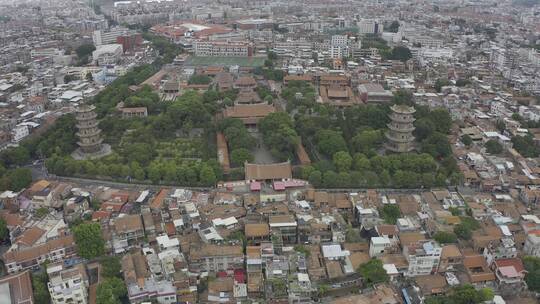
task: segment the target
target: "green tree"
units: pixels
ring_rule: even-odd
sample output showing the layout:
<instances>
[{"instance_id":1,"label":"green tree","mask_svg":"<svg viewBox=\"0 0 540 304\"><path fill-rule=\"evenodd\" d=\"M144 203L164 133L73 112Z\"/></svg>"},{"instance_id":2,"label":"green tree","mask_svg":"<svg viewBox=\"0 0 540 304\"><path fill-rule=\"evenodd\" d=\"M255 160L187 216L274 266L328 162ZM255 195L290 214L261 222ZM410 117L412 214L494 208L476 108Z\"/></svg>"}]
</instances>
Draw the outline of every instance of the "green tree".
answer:
<instances>
[{"instance_id":1,"label":"green tree","mask_svg":"<svg viewBox=\"0 0 540 304\"><path fill-rule=\"evenodd\" d=\"M395 20L387 27L385 27L385 30L389 32L397 33L399 29L400 25L399 21Z\"/></svg>"},{"instance_id":2,"label":"green tree","mask_svg":"<svg viewBox=\"0 0 540 304\"><path fill-rule=\"evenodd\" d=\"M500 133L504 132L506 129L506 124L504 120L502 119L498 119L495 124L495 125L497 129Z\"/></svg>"},{"instance_id":3,"label":"green tree","mask_svg":"<svg viewBox=\"0 0 540 304\"><path fill-rule=\"evenodd\" d=\"M202 184L204 185L211 186L215 185L215 184L217 180L215 173L211 166L207 164L203 164L200 171L199 178Z\"/></svg>"},{"instance_id":4,"label":"green tree","mask_svg":"<svg viewBox=\"0 0 540 304\"><path fill-rule=\"evenodd\" d=\"M212 81L212 80L209 76L198 74L200 75L194 75L189 78L188 82L189 84L200 85L210 84Z\"/></svg>"},{"instance_id":5,"label":"green tree","mask_svg":"<svg viewBox=\"0 0 540 304\"><path fill-rule=\"evenodd\" d=\"M1 159L5 165L10 166L21 166L27 164L30 160L30 151L26 148L23 146L19 146L14 148L9 148L3 151L1 155Z\"/></svg>"},{"instance_id":6,"label":"green tree","mask_svg":"<svg viewBox=\"0 0 540 304\"><path fill-rule=\"evenodd\" d=\"M523 258L523 262L527 273L525 277L525 281L529 290L536 292L540 292L540 257L527 256Z\"/></svg>"},{"instance_id":7,"label":"green tree","mask_svg":"<svg viewBox=\"0 0 540 304\"><path fill-rule=\"evenodd\" d=\"M456 86L461 87L463 87L471 83L470 80L466 79L463 79L461 78L456 81Z\"/></svg>"},{"instance_id":8,"label":"green tree","mask_svg":"<svg viewBox=\"0 0 540 304\"><path fill-rule=\"evenodd\" d=\"M461 137L462 144L463 143L465 146L470 147L472 145L473 141L471 137L467 134L466 134Z\"/></svg>"},{"instance_id":9,"label":"green tree","mask_svg":"<svg viewBox=\"0 0 540 304\"><path fill-rule=\"evenodd\" d=\"M101 226L97 223L83 223L83 224L76 226L73 230L76 246L77 244L78 251L78 255L86 259L92 259L96 257L102 256L105 252L105 242L103 238L101 230Z\"/></svg>"},{"instance_id":10,"label":"green tree","mask_svg":"<svg viewBox=\"0 0 540 304\"><path fill-rule=\"evenodd\" d=\"M48 276L46 272L43 271L38 273L32 274L32 284L33 294L34 300L36 304L50 304L50 294L47 286L48 280Z\"/></svg>"},{"instance_id":11,"label":"green tree","mask_svg":"<svg viewBox=\"0 0 540 304\"><path fill-rule=\"evenodd\" d=\"M371 168L371 164L370 161L364 154L360 153L356 153L354 156L354 160L353 167L355 170L361 171L365 171L370 169Z\"/></svg>"},{"instance_id":12,"label":"green tree","mask_svg":"<svg viewBox=\"0 0 540 304\"><path fill-rule=\"evenodd\" d=\"M393 93L395 94L394 95L392 101L395 104L399 104L399 105L403 104L411 106L415 105L414 104L413 97L412 93L408 91L403 89L400 89Z\"/></svg>"},{"instance_id":13,"label":"green tree","mask_svg":"<svg viewBox=\"0 0 540 304\"><path fill-rule=\"evenodd\" d=\"M145 178L145 174L144 170L140 164L136 161L132 161L130 164L129 171L130 176L135 179L141 181L143 181Z\"/></svg>"},{"instance_id":14,"label":"green tree","mask_svg":"<svg viewBox=\"0 0 540 304\"><path fill-rule=\"evenodd\" d=\"M367 286L372 286L376 284L387 282L390 279L386 271L383 267L382 261L377 259L373 259L368 262L360 265L357 271L363 276L364 282Z\"/></svg>"},{"instance_id":15,"label":"green tree","mask_svg":"<svg viewBox=\"0 0 540 304\"><path fill-rule=\"evenodd\" d=\"M325 155L329 157L333 156L336 152L343 151L348 151L346 142L341 133L336 131L330 130L321 130L316 134L317 146L318 150Z\"/></svg>"},{"instance_id":16,"label":"green tree","mask_svg":"<svg viewBox=\"0 0 540 304\"><path fill-rule=\"evenodd\" d=\"M367 153L371 151L380 147L384 141L383 131L379 130L365 130L360 132L355 136L351 140L351 145L355 151L363 153Z\"/></svg>"},{"instance_id":17,"label":"green tree","mask_svg":"<svg viewBox=\"0 0 540 304\"><path fill-rule=\"evenodd\" d=\"M399 207L395 204L385 204L379 211L379 212L381 216L387 224L392 224L392 225L396 224L397 220L401 215L401 213Z\"/></svg>"},{"instance_id":18,"label":"green tree","mask_svg":"<svg viewBox=\"0 0 540 304\"><path fill-rule=\"evenodd\" d=\"M454 228L454 232L457 237L464 240L470 240L472 236L472 232L470 228L465 225L461 223L461 224L456 225Z\"/></svg>"},{"instance_id":19,"label":"green tree","mask_svg":"<svg viewBox=\"0 0 540 304\"><path fill-rule=\"evenodd\" d=\"M272 95L267 95L264 97L264 101L268 104L272 104L273 103L273 99Z\"/></svg>"},{"instance_id":20,"label":"green tree","mask_svg":"<svg viewBox=\"0 0 540 304\"><path fill-rule=\"evenodd\" d=\"M106 278L113 277L121 277L121 269L120 258L116 256L106 256L100 260L100 263L102 267L102 273L101 271L102 276Z\"/></svg>"},{"instance_id":21,"label":"green tree","mask_svg":"<svg viewBox=\"0 0 540 304\"><path fill-rule=\"evenodd\" d=\"M389 59L395 60L399 60L405 62L410 59L412 58L412 54L409 48L408 48L404 46L395 46L391 51L389 57Z\"/></svg>"},{"instance_id":22,"label":"green tree","mask_svg":"<svg viewBox=\"0 0 540 304\"><path fill-rule=\"evenodd\" d=\"M87 81L92 82L94 81L93 76L91 72L87 72L85 78Z\"/></svg>"},{"instance_id":23,"label":"green tree","mask_svg":"<svg viewBox=\"0 0 540 304\"><path fill-rule=\"evenodd\" d=\"M442 88L442 87L450 85L450 81L449 83L448 79L447 79L440 78L436 80L434 87L437 92L441 92Z\"/></svg>"},{"instance_id":24,"label":"green tree","mask_svg":"<svg viewBox=\"0 0 540 304\"><path fill-rule=\"evenodd\" d=\"M243 148L238 148L240 149L236 149L231 152L231 163L235 166L243 166L246 161L248 162L252 162L254 158L251 152L247 149Z\"/></svg>"},{"instance_id":25,"label":"green tree","mask_svg":"<svg viewBox=\"0 0 540 304\"><path fill-rule=\"evenodd\" d=\"M127 295L127 290L124 281L119 278L115 277L108 277L98 285L96 292L96 302L102 304L112 304L121 303L121 299Z\"/></svg>"},{"instance_id":26,"label":"green tree","mask_svg":"<svg viewBox=\"0 0 540 304\"><path fill-rule=\"evenodd\" d=\"M323 179L322 184L326 187L330 188L334 188L339 186L338 181L339 177L337 173L333 171L330 170L323 173Z\"/></svg>"},{"instance_id":27,"label":"green tree","mask_svg":"<svg viewBox=\"0 0 540 304\"><path fill-rule=\"evenodd\" d=\"M300 245L296 245L295 247L294 245L294 250L297 252L304 254L305 257L309 257L311 253L312 252L305 247L306 246Z\"/></svg>"},{"instance_id":28,"label":"green tree","mask_svg":"<svg viewBox=\"0 0 540 304\"><path fill-rule=\"evenodd\" d=\"M352 158L348 152L342 151L338 151L340 152L336 152L333 156L333 162L335 166L339 172L346 172L350 170L352 163Z\"/></svg>"},{"instance_id":29,"label":"green tree","mask_svg":"<svg viewBox=\"0 0 540 304\"><path fill-rule=\"evenodd\" d=\"M524 157L536 157L540 156L540 150L534 141L533 137L531 135L528 135L524 136L516 136L512 137L511 142L512 140L513 148L516 150Z\"/></svg>"},{"instance_id":30,"label":"green tree","mask_svg":"<svg viewBox=\"0 0 540 304\"><path fill-rule=\"evenodd\" d=\"M268 115L259 122L259 130L262 132L265 145L271 149L271 153L278 159L283 161L288 159L292 159L300 141L299 137L294 128L293 122L290 116L285 112L276 112Z\"/></svg>"},{"instance_id":31,"label":"green tree","mask_svg":"<svg viewBox=\"0 0 540 304\"><path fill-rule=\"evenodd\" d=\"M503 152L503 148L501 144L496 140L495 139L491 139L487 141L485 145L486 149L486 152L490 154L495 154L493 155L499 154Z\"/></svg>"},{"instance_id":32,"label":"green tree","mask_svg":"<svg viewBox=\"0 0 540 304\"><path fill-rule=\"evenodd\" d=\"M269 60L276 60L277 58L277 54L275 52L271 51L269 51L267 56Z\"/></svg>"},{"instance_id":33,"label":"green tree","mask_svg":"<svg viewBox=\"0 0 540 304\"><path fill-rule=\"evenodd\" d=\"M76 49L76 53L79 58L82 58L87 57L92 54L92 52L96 49L94 45L92 44L83 44Z\"/></svg>"},{"instance_id":34,"label":"green tree","mask_svg":"<svg viewBox=\"0 0 540 304\"><path fill-rule=\"evenodd\" d=\"M435 132L427 138L421 143L421 149L423 153L427 153L436 158L443 158L449 156L452 152L450 144L447 137L443 133Z\"/></svg>"},{"instance_id":35,"label":"green tree","mask_svg":"<svg viewBox=\"0 0 540 304\"><path fill-rule=\"evenodd\" d=\"M17 168L13 170L12 170L7 173L10 181L11 183L11 190L15 191L19 191L27 187L31 184L32 180L31 170L28 168Z\"/></svg>"},{"instance_id":36,"label":"green tree","mask_svg":"<svg viewBox=\"0 0 540 304\"><path fill-rule=\"evenodd\" d=\"M316 170L312 172L311 172L309 176L308 180L310 184L316 187L320 186L322 183L322 174L320 171Z\"/></svg>"},{"instance_id":37,"label":"green tree","mask_svg":"<svg viewBox=\"0 0 540 304\"><path fill-rule=\"evenodd\" d=\"M2 218L0 218L0 241L3 240L5 240L9 235L9 229L8 229L6 221Z\"/></svg>"},{"instance_id":38,"label":"green tree","mask_svg":"<svg viewBox=\"0 0 540 304\"><path fill-rule=\"evenodd\" d=\"M442 244L455 243L457 242L457 238L456 234L452 233L453 232L438 231L433 237L438 243Z\"/></svg>"},{"instance_id":39,"label":"green tree","mask_svg":"<svg viewBox=\"0 0 540 304\"><path fill-rule=\"evenodd\" d=\"M452 126L452 120L450 114L447 109L441 108L437 108L427 114L427 117L434 123L436 131L445 134L449 134Z\"/></svg>"},{"instance_id":40,"label":"green tree","mask_svg":"<svg viewBox=\"0 0 540 304\"><path fill-rule=\"evenodd\" d=\"M414 134L416 137L418 141L422 141L430 136L434 133L436 128L435 125L431 119L427 117L424 117L419 119L414 123L416 130L415 128Z\"/></svg>"},{"instance_id":41,"label":"green tree","mask_svg":"<svg viewBox=\"0 0 540 304\"><path fill-rule=\"evenodd\" d=\"M49 213L49 212L48 208L44 207L41 207L36 210L35 214L37 218L42 218Z\"/></svg>"},{"instance_id":42,"label":"green tree","mask_svg":"<svg viewBox=\"0 0 540 304\"><path fill-rule=\"evenodd\" d=\"M425 303L428 304L480 304L493 299L494 295L493 291L487 288L477 290L471 285L467 284L467 285L458 286L454 288L448 292L442 295L434 296L427 297Z\"/></svg>"}]
</instances>

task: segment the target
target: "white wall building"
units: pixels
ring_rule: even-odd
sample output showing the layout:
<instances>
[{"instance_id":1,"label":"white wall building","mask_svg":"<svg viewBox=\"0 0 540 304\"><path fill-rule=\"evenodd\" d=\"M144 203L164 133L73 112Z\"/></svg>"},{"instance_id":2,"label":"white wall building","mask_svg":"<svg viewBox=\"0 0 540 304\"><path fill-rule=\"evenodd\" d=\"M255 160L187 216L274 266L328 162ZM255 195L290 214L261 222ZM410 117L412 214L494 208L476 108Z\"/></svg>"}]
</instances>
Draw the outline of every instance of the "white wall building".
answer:
<instances>
[{"instance_id":1,"label":"white wall building","mask_svg":"<svg viewBox=\"0 0 540 304\"><path fill-rule=\"evenodd\" d=\"M343 46L341 47L347 46L348 42L348 38L347 35L333 35L331 38L331 42L332 46Z\"/></svg>"},{"instance_id":2,"label":"white wall building","mask_svg":"<svg viewBox=\"0 0 540 304\"><path fill-rule=\"evenodd\" d=\"M193 49L196 56L208 56L231 57L247 57L252 55L252 48L250 44L246 42L237 42L215 41L195 41L193 44Z\"/></svg>"},{"instance_id":3,"label":"white wall building","mask_svg":"<svg viewBox=\"0 0 540 304\"><path fill-rule=\"evenodd\" d=\"M425 242L420 242L404 247L403 254L409 263L408 270L406 274L408 276L413 276L428 275L433 273L437 271L439 265L442 249L436 242L430 241Z\"/></svg>"},{"instance_id":4,"label":"white wall building","mask_svg":"<svg viewBox=\"0 0 540 304\"><path fill-rule=\"evenodd\" d=\"M117 41L117 37L125 35L127 35L129 30L127 28L123 27L113 27L107 30L98 30L94 31L92 36L93 42L96 47L100 45L109 44L115 44Z\"/></svg>"},{"instance_id":5,"label":"white wall building","mask_svg":"<svg viewBox=\"0 0 540 304\"><path fill-rule=\"evenodd\" d=\"M80 264L72 268L65 269L62 263L47 266L47 272L49 276L48 289L51 296L51 302L54 304L62 304L66 303L79 304L84 304L88 303L88 280L84 269L84 265Z\"/></svg>"},{"instance_id":6,"label":"white wall building","mask_svg":"<svg viewBox=\"0 0 540 304\"><path fill-rule=\"evenodd\" d=\"M383 31L383 25L377 20L368 19L364 19L357 22L357 25L359 29L359 34L373 34L382 33Z\"/></svg>"},{"instance_id":7,"label":"white wall building","mask_svg":"<svg viewBox=\"0 0 540 304\"><path fill-rule=\"evenodd\" d=\"M540 236L539 236L535 234L529 234L526 239L525 244L523 250L525 254L526 255L540 257Z\"/></svg>"},{"instance_id":8,"label":"white wall building","mask_svg":"<svg viewBox=\"0 0 540 304\"><path fill-rule=\"evenodd\" d=\"M94 52L93 50L92 56L94 63L98 65L105 65L116 64L121 57L123 53L123 48L121 44L107 44L105 45L99 45Z\"/></svg>"},{"instance_id":9,"label":"white wall building","mask_svg":"<svg viewBox=\"0 0 540 304\"><path fill-rule=\"evenodd\" d=\"M28 126L24 125L16 125L12 130L12 141L16 143L18 143L22 140L29 135L29 130Z\"/></svg>"},{"instance_id":10,"label":"white wall building","mask_svg":"<svg viewBox=\"0 0 540 304\"><path fill-rule=\"evenodd\" d=\"M370 257L378 257L383 255L385 251L385 249L391 247L391 242L389 238L387 237L372 237L370 241L369 254Z\"/></svg>"}]
</instances>

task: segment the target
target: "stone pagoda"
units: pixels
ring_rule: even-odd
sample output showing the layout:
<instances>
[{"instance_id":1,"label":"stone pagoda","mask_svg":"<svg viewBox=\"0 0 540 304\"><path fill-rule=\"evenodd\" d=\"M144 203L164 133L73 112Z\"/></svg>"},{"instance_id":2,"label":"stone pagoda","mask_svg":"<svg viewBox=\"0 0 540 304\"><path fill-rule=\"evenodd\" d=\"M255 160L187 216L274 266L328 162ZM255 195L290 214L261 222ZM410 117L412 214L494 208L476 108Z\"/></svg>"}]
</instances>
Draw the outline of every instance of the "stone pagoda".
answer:
<instances>
[{"instance_id":1,"label":"stone pagoda","mask_svg":"<svg viewBox=\"0 0 540 304\"><path fill-rule=\"evenodd\" d=\"M389 151L398 153L409 152L414 149L414 139L413 132L415 128L413 124L415 120L414 115L415 111L414 107L403 105L392 105L389 117L391 121L387 124L388 130L386 133L387 142L384 147Z\"/></svg>"},{"instance_id":2,"label":"stone pagoda","mask_svg":"<svg viewBox=\"0 0 540 304\"><path fill-rule=\"evenodd\" d=\"M80 140L77 143L79 147L72 155L75 159L87 159L98 158L106 155L111 152L110 146L102 143L104 141L101 137L101 131L98 127L97 116L95 112L95 107L91 105L83 104L76 107L76 118L78 131L76 134Z\"/></svg>"}]
</instances>

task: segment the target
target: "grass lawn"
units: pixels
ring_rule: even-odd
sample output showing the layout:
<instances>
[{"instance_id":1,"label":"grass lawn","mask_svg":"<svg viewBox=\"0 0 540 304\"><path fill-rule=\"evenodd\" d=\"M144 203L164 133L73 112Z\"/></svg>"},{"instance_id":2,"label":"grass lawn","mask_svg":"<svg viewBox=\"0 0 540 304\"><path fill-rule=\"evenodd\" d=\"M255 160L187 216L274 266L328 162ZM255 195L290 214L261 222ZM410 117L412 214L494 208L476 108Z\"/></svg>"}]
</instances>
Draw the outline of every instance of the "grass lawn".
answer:
<instances>
[{"instance_id":1,"label":"grass lawn","mask_svg":"<svg viewBox=\"0 0 540 304\"><path fill-rule=\"evenodd\" d=\"M243 67L254 67L263 66L264 62L266 58L264 57L210 57L190 56L185 63L186 66L228 66L237 65Z\"/></svg>"}]
</instances>

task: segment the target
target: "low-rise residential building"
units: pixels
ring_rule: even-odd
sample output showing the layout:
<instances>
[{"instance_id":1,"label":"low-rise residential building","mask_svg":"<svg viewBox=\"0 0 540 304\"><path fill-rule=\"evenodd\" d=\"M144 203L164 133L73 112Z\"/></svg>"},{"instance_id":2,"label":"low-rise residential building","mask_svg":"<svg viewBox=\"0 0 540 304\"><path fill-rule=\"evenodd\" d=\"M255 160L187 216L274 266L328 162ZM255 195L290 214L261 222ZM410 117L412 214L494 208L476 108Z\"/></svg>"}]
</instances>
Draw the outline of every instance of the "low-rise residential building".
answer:
<instances>
[{"instance_id":1,"label":"low-rise residential building","mask_svg":"<svg viewBox=\"0 0 540 304\"><path fill-rule=\"evenodd\" d=\"M8 251L3 256L3 260L8 273L13 273L28 269L34 269L46 261L55 262L60 262L76 254L74 240L73 236L63 236L56 239L54 239L40 245L25 249Z\"/></svg>"},{"instance_id":2,"label":"low-rise residential building","mask_svg":"<svg viewBox=\"0 0 540 304\"><path fill-rule=\"evenodd\" d=\"M115 252L122 252L135 243L135 242L144 238L144 227L142 221L141 216L137 214L132 215L128 215L114 219L113 230L113 245Z\"/></svg>"},{"instance_id":3,"label":"low-rise residential building","mask_svg":"<svg viewBox=\"0 0 540 304\"><path fill-rule=\"evenodd\" d=\"M523 251L526 255L540 257L540 236L537 234L533 233L529 233L527 236L523 250Z\"/></svg>"},{"instance_id":4,"label":"low-rise residential building","mask_svg":"<svg viewBox=\"0 0 540 304\"><path fill-rule=\"evenodd\" d=\"M442 249L436 242L430 241L420 241L413 244L404 247L403 253L409 264L408 270L406 274L408 276L412 276L425 275L432 274L436 272L439 266L442 250Z\"/></svg>"},{"instance_id":5,"label":"low-rise residential building","mask_svg":"<svg viewBox=\"0 0 540 304\"><path fill-rule=\"evenodd\" d=\"M237 41L233 42L223 41L206 41L201 40L193 42L193 50L196 56L228 57L248 57L253 55L253 49L251 44L247 42L243 42Z\"/></svg>"},{"instance_id":6,"label":"low-rise residential building","mask_svg":"<svg viewBox=\"0 0 540 304\"><path fill-rule=\"evenodd\" d=\"M88 280L84 264L79 264L71 268L67 268L61 263L59 263L47 266L47 273L49 277L49 282L47 283L49 292L51 296L51 302L54 304L66 304L71 303L80 304L84 304L88 303Z\"/></svg>"},{"instance_id":7,"label":"low-rise residential building","mask_svg":"<svg viewBox=\"0 0 540 304\"><path fill-rule=\"evenodd\" d=\"M199 247L193 247L190 252L190 262L189 267L195 271L203 271L214 272L225 271L229 269L238 269L243 268L244 262L244 254L241 246L231 245L220 245L204 244Z\"/></svg>"}]
</instances>

